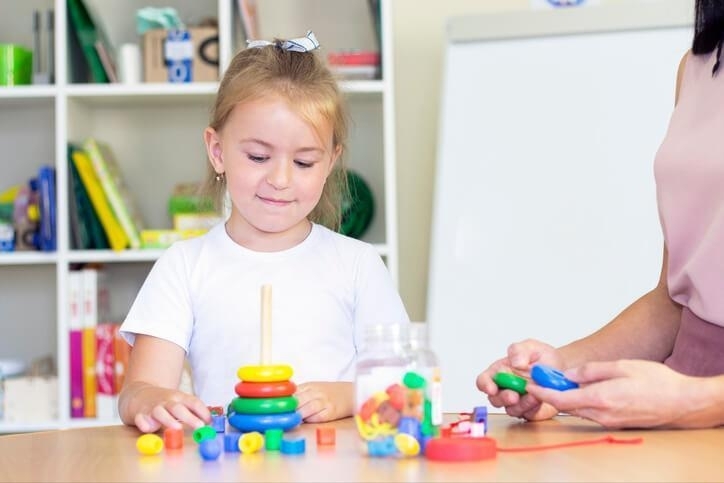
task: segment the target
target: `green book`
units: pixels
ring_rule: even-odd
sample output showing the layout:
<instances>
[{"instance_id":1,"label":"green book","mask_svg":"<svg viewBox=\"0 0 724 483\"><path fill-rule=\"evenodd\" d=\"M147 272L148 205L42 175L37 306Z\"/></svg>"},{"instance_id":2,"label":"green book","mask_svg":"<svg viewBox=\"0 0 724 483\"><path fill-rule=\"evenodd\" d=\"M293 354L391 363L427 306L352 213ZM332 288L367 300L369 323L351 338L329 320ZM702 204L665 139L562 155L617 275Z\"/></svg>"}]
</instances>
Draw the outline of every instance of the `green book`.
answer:
<instances>
[{"instance_id":1,"label":"green book","mask_svg":"<svg viewBox=\"0 0 724 483\"><path fill-rule=\"evenodd\" d=\"M77 228L71 227L71 231L76 230L78 234L79 244L78 248L83 249L108 249L110 246L107 237L99 219L94 210L89 197L84 187L79 174L71 158L72 152L80 148L75 146L69 145L68 149L69 181L73 191L71 194L75 199L76 216L75 217L78 224Z\"/></svg>"},{"instance_id":2,"label":"green book","mask_svg":"<svg viewBox=\"0 0 724 483\"><path fill-rule=\"evenodd\" d=\"M92 82L99 83L108 83L109 79L105 70L103 64L96 48L96 42L105 40L97 25L93 21L87 9L82 0L67 0L67 4L69 21L69 26L74 32L83 53L89 69ZM77 61L80 59L73 59Z\"/></svg>"},{"instance_id":3,"label":"green book","mask_svg":"<svg viewBox=\"0 0 724 483\"><path fill-rule=\"evenodd\" d=\"M110 146L91 137L83 143L83 148L89 156L94 169L113 212L128 238L130 247L136 249L141 247L141 242L139 232L144 229L144 225L139 207L126 184L117 161Z\"/></svg>"}]
</instances>

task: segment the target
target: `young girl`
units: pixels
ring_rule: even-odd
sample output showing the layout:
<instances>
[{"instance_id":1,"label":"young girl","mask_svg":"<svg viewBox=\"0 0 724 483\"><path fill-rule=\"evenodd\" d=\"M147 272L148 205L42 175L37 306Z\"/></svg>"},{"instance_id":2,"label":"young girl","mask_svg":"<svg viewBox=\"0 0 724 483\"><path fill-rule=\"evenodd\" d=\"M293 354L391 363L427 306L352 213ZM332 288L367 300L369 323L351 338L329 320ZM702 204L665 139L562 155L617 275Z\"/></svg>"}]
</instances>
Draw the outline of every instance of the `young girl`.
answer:
<instances>
[{"instance_id":1,"label":"young girl","mask_svg":"<svg viewBox=\"0 0 724 483\"><path fill-rule=\"evenodd\" d=\"M306 422L324 422L352 415L354 363L363 331L370 324L410 321L381 257L371 245L336 233L346 176L342 158L348 123L341 93L332 75L313 51L318 45L312 34L302 39L251 44L235 56L222 79L204 139L209 160L209 183L215 184L217 201L229 192L230 217L201 237L173 244L155 263L122 326L122 334L133 346L127 376L118 402L122 422L147 433L166 427L199 426L210 422L209 406L227 406L235 396L236 372L239 367L260 364L261 285L272 285L272 364L287 364L293 368L300 414ZM186 355L191 365L195 395L183 393L178 388Z\"/></svg>"}]
</instances>

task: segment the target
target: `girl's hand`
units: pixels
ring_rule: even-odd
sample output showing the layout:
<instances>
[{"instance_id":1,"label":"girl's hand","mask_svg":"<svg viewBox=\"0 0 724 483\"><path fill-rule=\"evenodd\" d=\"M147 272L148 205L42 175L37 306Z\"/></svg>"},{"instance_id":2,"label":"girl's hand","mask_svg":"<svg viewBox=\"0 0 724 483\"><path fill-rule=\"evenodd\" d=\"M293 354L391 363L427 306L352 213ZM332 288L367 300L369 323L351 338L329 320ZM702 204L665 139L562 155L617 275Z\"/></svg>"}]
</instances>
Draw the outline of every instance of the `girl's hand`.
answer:
<instances>
[{"instance_id":1,"label":"girl's hand","mask_svg":"<svg viewBox=\"0 0 724 483\"><path fill-rule=\"evenodd\" d=\"M305 422L314 423L327 422L351 416L353 408L354 386L352 382L307 382L299 385L295 395L299 403L297 410Z\"/></svg>"},{"instance_id":2,"label":"girl's hand","mask_svg":"<svg viewBox=\"0 0 724 483\"><path fill-rule=\"evenodd\" d=\"M195 396L176 390L163 388L146 384L136 392L134 404L139 408L134 417L134 422L140 431L146 433L155 432L164 427L168 428L181 429L186 425L194 429L210 423L211 417L210 412L206 405Z\"/></svg>"},{"instance_id":3,"label":"girl's hand","mask_svg":"<svg viewBox=\"0 0 724 483\"><path fill-rule=\"evenodd\" d=\"M531 395L564 411L596 422L607 428L688 427L710 427L712 422L704 422L702 416L712 404L712 399L702 394L707 379L689 377L676 372L661 363L641 360L622 360L609 362L592 362L564 372L565 376L579 384L581 388L561 392L532 384L528 387Z\"/></svg>"},{"instance_id":4,"label":"girl's hand","mask_svg":"<svg viewBox=\"0 0 724 483\"><path fill-rule=\"evenodd\" d=\"M511 390L499 389L492 377L499 372L513 373L530 380L530 368L537 363L542 363L558 368L563 368L563 359L554 347L536 340L529 339L508 346L508 356L494 362L478 376L476 381L478 389L488 395L490 403L495 407L503 407L509 416L524 418L528 420L544 420L554 416L559 412L556 408L548 404L542 404L540 400L530 393L522 396Z\"/></svg>"}]
</instances>

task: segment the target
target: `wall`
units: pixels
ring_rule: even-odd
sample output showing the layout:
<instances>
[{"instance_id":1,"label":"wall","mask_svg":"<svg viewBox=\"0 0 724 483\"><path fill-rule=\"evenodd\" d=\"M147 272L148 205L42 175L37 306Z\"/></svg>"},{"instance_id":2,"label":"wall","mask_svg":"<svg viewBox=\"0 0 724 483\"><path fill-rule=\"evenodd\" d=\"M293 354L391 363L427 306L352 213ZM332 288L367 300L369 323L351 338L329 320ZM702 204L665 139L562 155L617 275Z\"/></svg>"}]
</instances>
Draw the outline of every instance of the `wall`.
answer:
<instances>
[{"instance_id":1,"label":"wall","mask_svg":"<svg viewBox=\"0 0 724 483\"><path fill-rule=\"evenodd\" d=\"M530 0L460 0L426 1L423 9L419 0L393 0L395 64L395 87L397 134L398 191L400 262L400 291L412 320L426 320L429 250L430 243L433 185L437 147L438 119L445 40L445 25L448 17L497 11L530 9ZM621 3L628 0L601 0L601 3ZM688 3L694 0L681 0Z\"/></svg>"}]
</instances>

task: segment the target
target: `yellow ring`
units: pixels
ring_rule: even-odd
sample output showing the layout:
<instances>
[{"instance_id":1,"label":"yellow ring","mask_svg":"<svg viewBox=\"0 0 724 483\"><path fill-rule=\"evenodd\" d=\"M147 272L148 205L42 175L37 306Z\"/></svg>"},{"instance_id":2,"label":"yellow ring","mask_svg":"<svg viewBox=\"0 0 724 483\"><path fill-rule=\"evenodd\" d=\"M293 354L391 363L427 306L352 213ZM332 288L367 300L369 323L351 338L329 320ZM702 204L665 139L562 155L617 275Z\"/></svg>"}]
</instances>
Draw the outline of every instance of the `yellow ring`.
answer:
<instances>
[{"instance_id":1,"label":"yellow ring","mask_svg":"<svg viewBox=\"0 0 724 483\"><path fill-rule=\"evenodd\" d=\"M243 381L254 382L278 382L290 380L293 374L293 371L291 367L287 365L258 365L256 366L243 366L238 369L237 374L238 378Z\"/></svg>"}]
</instances>

